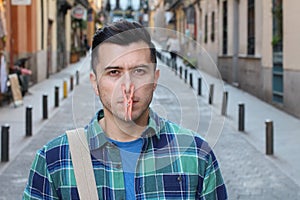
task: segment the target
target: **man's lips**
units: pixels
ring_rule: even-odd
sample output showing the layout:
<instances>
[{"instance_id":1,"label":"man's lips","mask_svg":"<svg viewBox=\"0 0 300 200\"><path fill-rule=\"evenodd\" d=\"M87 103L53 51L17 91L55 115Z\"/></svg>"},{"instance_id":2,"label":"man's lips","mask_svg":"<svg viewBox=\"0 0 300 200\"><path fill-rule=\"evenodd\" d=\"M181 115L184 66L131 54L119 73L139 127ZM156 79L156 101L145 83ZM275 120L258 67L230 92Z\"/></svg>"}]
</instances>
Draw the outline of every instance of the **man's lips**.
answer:
<instances>
[{"instance_id":1,"label":"man's lips","mask_svg":"<svg viewBox=\"0 0 300 200\"><path fill-rule=\"evenodd\" d=\"M123 104L128 102L125 102L125 100L123 98L117 101L118 104ZM135 98L134 100L133 98L133 104L136 103L138 103L139 102L139 98Z\"/></svg>"}]
</instances>

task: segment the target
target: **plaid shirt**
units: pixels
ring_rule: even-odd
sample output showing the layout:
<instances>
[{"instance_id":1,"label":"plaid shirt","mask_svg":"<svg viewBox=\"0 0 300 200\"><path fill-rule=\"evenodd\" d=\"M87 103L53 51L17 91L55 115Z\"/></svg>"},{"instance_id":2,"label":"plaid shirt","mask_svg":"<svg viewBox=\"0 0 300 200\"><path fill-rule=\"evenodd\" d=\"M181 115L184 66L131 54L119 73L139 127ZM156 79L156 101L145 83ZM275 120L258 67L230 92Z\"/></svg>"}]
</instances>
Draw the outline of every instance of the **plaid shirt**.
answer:
<instances>
[{"instance_id":1,"label":"plaid shirt","mask_svg":"<svg viewBox=\"0 0 300 200\"><path fill-rule=\"evenodd\" d=\"M151 109L148 126L142 134L143 142L143 147L136 166L135 177L135 189L136 199L204 199L208 200L221 199L227 199L227 193L215 155L207 143L198 134L177 125L158 116ZM79 199L72 163L70 155L68 142L66 133L50 142L37 152L36 156L31 168L28 182L23 195L23 199ZM93 167L98 191L98 195L100 199L125 199L125 187L120 153L117 147L108 141L98 122L104 115L101 109L92 120L89 125L85 127L90 148Z\"/></svg>"}]
</instances>

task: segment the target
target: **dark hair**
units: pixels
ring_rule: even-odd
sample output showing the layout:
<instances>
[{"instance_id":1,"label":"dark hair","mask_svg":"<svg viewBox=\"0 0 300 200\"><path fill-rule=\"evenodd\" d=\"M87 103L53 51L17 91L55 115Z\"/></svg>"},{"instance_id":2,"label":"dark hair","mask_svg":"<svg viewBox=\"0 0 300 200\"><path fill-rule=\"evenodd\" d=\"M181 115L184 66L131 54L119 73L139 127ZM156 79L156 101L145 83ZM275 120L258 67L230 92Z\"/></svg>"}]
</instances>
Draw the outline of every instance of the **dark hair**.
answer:
<instances>
[{"instance_id":1,"label":"dark hair","mask_svg":"<svg viewBox=\"0 0 300 200\"><path fill-rule=\"evenodd\" d=\"M124 20L120 20L97 30L93 38L92 47L92 67L95 73L95 67L98 63L98 58L99 54L98 50L101 43L111 43L120 45L125 46L135 42L143 41L149 46L151 55L151 61L156 65L157 61L156 56L156 50L154 45L151 41L151 37L147 30L143 26L136 22L131 22Z\"/></svg>"}]
</instances>

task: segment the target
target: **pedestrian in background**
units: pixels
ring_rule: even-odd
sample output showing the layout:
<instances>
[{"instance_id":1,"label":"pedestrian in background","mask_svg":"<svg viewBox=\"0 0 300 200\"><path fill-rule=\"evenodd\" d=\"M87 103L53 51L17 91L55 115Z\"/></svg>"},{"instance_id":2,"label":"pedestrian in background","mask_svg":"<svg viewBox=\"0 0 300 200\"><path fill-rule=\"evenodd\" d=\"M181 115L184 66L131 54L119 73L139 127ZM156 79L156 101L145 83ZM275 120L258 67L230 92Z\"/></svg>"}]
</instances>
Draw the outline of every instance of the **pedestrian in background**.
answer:
<instances>
[{"instance_id":1,"label":"pedestrian in background","mask_svg":"<svg viewBox=\"0 0 300 200\"><path fill-rule=\"evenodd\" d=\"M92 177L86 183L94 183L96 187L78 186L78 182L90 174L79 173L80 169L75 166L75 157L81 156L73 152L74 147L71 143L72 134L76 134L76 131L61 136L51 141L39 150L32 165L27 185L22 199L92 199L82 195L84 190L88 190L88 194L95 193L95 199L199 199L221 200L227 199L226 190L218 163L212 150L204 139L199 134L184 128L157 115L149 106L152 100L153 93L156 88L160 72L157 68L156 51L149 34L139 23L121 20L98 30L93 38L92 53L92 71L90 75L90 80L95 93L101 100L103 108L98 111L83 131L84 137L81 143L87 143L87 157L82 157L79 163L83 164L87 163L92 169ZM75 150L81 148L80 143L75 146Z\"/></svg>"},{"instance_id":2,"label":"pedestrian in background","mask_svg":"<svg viewBox=\"0 0 300 200\"><path fill-rule=\"evenodd\" d=\"M172 68L174 68L176 64L176 61L177 55L180 51L180 44L178 39L175 33L173 33L168 39L166 45L167 45L167 49L170 53L172 62Z\"/></svg>"}]
</instances>

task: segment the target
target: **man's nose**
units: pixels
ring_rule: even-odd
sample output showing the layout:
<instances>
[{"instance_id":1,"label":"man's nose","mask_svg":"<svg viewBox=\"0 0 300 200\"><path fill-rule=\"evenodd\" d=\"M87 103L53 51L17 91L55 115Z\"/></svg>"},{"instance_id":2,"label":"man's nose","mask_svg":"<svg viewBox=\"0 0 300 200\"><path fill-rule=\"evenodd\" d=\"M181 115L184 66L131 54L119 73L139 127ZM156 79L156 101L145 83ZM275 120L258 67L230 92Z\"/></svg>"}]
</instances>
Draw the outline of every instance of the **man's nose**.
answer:
<instances>
[{"instance_id":1,"label":"man's nose","mask_svg":"<svg viewBox=\"0 0 300 200\"><path fill-rule=\"evenodd\" d=\"M130 91L131 89L131 85L133 84L131 76L129 72L126 72L123 76L123 83L122 83L125 87L125 91L128 95L131 91Z\"/></svg>"}]
</instances>

